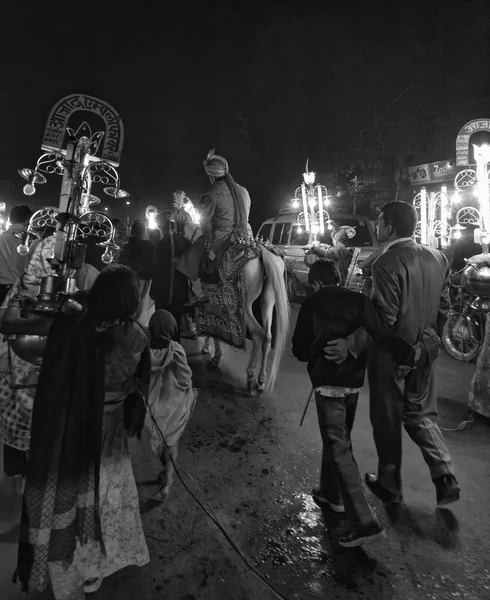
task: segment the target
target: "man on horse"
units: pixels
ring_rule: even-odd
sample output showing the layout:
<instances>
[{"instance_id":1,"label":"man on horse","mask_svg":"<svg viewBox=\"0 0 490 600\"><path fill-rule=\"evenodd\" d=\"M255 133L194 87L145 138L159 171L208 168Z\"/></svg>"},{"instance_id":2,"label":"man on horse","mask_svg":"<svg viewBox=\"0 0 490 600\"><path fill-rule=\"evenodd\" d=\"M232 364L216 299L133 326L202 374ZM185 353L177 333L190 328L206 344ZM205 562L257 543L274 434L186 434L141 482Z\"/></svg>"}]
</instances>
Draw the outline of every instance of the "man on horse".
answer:
<instances>
[{"instance_id":1,"label":"man on horse","mask_svg":"<svg viewBox=\"0 0 490 600\"><path fill-rule=\"evenodd\" d=\"M199 276L203 282L215 282L219 276L217 272L224 253L231 244L242 236L252 236L252 231L248 223L251 201L247 190L236 183L230 173L227 160L211 150L203 164L205 170L213 186L209 192L202 197L199 206L200 222L202 235L181 258L176 264L176 268L183 273L193 281ZM206 301L205 297L192 302L192 305Z\"/></svg>"}]
</instances>

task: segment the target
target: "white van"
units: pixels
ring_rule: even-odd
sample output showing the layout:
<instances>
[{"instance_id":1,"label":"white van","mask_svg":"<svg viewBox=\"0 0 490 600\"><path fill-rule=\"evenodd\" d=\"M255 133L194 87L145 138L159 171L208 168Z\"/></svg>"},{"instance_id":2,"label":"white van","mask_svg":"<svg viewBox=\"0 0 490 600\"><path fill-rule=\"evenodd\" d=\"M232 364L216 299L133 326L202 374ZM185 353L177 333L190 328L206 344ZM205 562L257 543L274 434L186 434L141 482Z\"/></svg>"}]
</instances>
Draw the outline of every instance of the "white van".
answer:
<instances>
[{"instance_id":1,"label":"white van","mask_svg":"<svg viewBox=\"0 0 490 600\"><path fill-rule=\"evenodd\" d=\"M314 240L313 234L306 232L298 222L299 209L282 209L275 217L264 221L259 230L258 235L281 249L285 255L287 274L287 283L288 295L291 301L308 295L311 288L308 283L308 268L305 264L304 259L305 253L303 248L311 246ZM349 247L360 249L357 261L359 265L373 252L379 248L373 227L368 218L364 216L337 212L329 212L330 219L340 226L349 226L355 228L356 234L350 241ZM362 284L360 269L356 269L350 283L350 289L359 290ZM331 245L332 241L330 231L325 227L325 234L317 236L318 242Z\"/></svg>"}]
</instances>

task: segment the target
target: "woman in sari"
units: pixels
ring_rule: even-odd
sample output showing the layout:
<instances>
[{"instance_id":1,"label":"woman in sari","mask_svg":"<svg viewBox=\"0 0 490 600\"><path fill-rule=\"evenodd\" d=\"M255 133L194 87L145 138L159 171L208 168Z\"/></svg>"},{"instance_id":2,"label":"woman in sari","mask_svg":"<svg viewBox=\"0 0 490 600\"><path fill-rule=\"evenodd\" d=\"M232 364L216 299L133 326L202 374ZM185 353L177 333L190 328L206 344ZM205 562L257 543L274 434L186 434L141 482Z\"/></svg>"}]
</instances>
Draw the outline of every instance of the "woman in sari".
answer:
<instances>
[{"instance_id":1,"label":"woman in sari","mask_svg":"<svg viewBox=\"0 0 490 600\"><path fill-rule=\"evenodd\" d=\"M129 565L142 566L150 561L139 512L139 501L128 449L128 436L140 435L145 416L143 395L149 390L150 360L147 333L134 319L140 304L139 282L135 273L121 264L103 270L88 295L87 308L82 314L58 316L50 329L35 397L19 545L18 564L15 578L20 580L25 591L33 579L42 590L50 579L56 600L85 600L85 593L96 592L104 578Z\"/></svg>"},{"instance_id":2,"label":"woman in sari","mask_svg":"<svg viewBox=\"0 0 490 600\"><path fill-rule=\"evenodd\" d=\"M196 401L197 391L192 385L192 372L187 363L185 351L178 341L179 332L177 322L171 313L165 310L157 310L150 319L149 328L151 352L151 374L149 400L150 409L145 420L151 434L151 447L162 463L163 470L159 477L163 487L154 499L164 501L168 494L173 481L174 465L178 450L178 443L192 414Z\"/></svg>"}]
</instances>

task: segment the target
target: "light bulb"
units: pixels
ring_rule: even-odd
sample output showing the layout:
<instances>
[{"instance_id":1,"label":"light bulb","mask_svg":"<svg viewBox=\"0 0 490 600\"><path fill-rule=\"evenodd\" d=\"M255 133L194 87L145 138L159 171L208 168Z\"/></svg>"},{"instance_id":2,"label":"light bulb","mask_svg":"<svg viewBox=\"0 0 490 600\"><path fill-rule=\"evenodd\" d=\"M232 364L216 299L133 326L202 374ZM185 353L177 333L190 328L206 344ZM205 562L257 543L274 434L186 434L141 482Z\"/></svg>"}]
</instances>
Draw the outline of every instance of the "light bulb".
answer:
<instances>
[{"instance_id":1,"label":"light bulb","mask_svg":"<svg viewBox=\"0 0 490 600\"><path fill-rule=\"evenodd\" d=\"M17 248L18 255L25 256L29 253L29 246L24 243L21 243Z\"/></svg>"},{"instance_id":2,"label":"light bulb","mask_svg":"<svg viewBox=\"0 0 490 600\"><path fill-rule=\"evenodd\" d=\"M302 234L302 228L298 226L297 231L298 234Z\"/></svg>"},{"instance_id":3,"label":"light bulb","mask_svg":"<svg viewBox=\"0 0 490 600\"><path fill-rule=\"evenodd\" d=\"M111 249L107 248L106 249L101 258L102 262L107 265L111 263L113 259L113 254Z\"/></svg>"},{"instance_id":4,"label":"light bulb","mask_svg":"<svg viewBox=\"0 0 490 600\"><path fill-rule=\"evenodd\" d=\"M461 237L461 232L459 231L455 231L454 234L454 238L456 239L460 239Z\"/></svg>"},{"instance_id":5,"label":"light bulb","mask_svg":"<svg viewBox=\"0 0 490 600\"><path fill-rule=\"evenodd\" d=\"M299 203L296 199L292 201L293 208L295 208L295 209L299 207Z\"/></svg>"},{"instance_id":6,"label":"light bulb","mask_svg":"<svg viewBox=\"0 0 490 600\"><path fill-rule=\"evenodd\" d=\"M490 238L488 236L484 236L486 237L483 237L481 241L483 243L481 244L488 245L490 242Z\"/></svg>"},{"instance_id":7,"label":"light bulb","mask_svg":"<svg viewBox=\"0 0 490 600\"><path fill-rule=\"evenodd\" d=\"M28 196L31 196L35 194L36 190L34 184L28 183L23 187L23 193Z\"/></svg>"},{"instance_id":8,"label":"light bulb","mask_svg":"<svg viewBox=\"0 0 490 600\"><path fill-rule=\"evenodd\" d=\"M313 208L316 206L316 201L314 199L310 199L309 201L309 205L312 209Z\"/></svg>"}]
</instances>

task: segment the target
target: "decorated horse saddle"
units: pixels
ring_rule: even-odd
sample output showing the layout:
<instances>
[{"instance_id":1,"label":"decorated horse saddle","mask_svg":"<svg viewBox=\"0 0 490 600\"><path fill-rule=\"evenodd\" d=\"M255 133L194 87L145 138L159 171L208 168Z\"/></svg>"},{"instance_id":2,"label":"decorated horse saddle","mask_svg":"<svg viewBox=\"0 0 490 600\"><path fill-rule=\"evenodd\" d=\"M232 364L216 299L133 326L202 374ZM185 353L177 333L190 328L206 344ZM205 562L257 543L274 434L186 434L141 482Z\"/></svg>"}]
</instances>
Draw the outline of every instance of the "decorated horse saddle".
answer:
<instances>
[{"instance_id":1,"label":"decorated horse saddle","mask_svg":"<svg viewBox=\"0 0 490 600\"><path fill-rule=\"evenodd\" d=\"M274 246L267 241L251 236L241 235L234 240L228 247L223 254L222 260L218 270L221 281L228 282L234 280L241 272L247 263L254 258L261 258L263 251L269 251L278 256L285 257L280 249Z\"/></svg>"}]
</instances>

